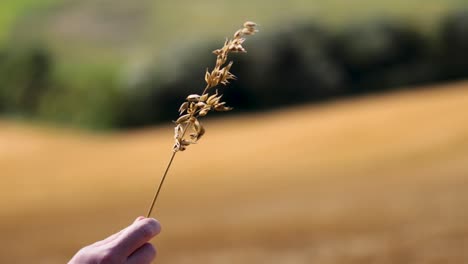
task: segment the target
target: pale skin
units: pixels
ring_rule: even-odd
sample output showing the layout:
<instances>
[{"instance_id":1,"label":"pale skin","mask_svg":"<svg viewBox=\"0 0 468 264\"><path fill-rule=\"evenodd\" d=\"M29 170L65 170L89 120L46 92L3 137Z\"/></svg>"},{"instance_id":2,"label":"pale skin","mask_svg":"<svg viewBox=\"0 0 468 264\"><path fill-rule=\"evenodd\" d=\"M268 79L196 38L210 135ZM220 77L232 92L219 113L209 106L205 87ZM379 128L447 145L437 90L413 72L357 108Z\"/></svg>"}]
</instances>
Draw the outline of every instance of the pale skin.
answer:
<instances>
[{"instance_id":1,"label":"pale skin","mask_svg":"<svg viewBox=\"0 0 468 264\"><path fill-rule=\"evenodd\" d=\"M148 242L159 233L161 229L159 222L152 218L147 218L140 216L130 225L119 232L110 236L102 241L99 241L83 248L72 258L68 264L148 264L152 262L156 256L156 250L152 244Z\"/></svg>"}]
</instances>

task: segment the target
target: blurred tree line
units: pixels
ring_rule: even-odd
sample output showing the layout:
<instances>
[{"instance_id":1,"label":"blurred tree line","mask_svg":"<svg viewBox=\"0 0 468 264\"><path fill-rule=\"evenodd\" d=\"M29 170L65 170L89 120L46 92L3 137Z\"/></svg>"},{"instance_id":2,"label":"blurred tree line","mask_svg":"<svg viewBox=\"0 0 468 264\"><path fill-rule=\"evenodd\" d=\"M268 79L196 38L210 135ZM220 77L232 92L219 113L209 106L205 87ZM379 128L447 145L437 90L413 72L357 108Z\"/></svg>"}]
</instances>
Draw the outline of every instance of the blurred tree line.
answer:
<instances>
[{"instance_id":1,"label":"blurred tree line","mask_svg":"<svg viewBox=\"0 0 468 264\"><path fill-rule=\"evenodd\" d=\"M442 19L437 32L429 36L419 29L399 20L387 19L374 20L351 25L337 32L332 32L313 23L297 25L268 36L263 35L248 41L246 46L249 51L248 55L235 55L232 72L240 78L223 91L228 103L239 111L251 111L307 102L321 101L339 97L378 92L414 85L468 78L468 11L457 11ZM108 72L102 72L91 77L89 82L75 84L59 78L54 74L54 60L46 48L37 45L31 48L10 48L0 51L0 114L50 120L97 128L128 128L144 126L177 118L177 108L187 95L202 90L205 67L213 65L215 56L210 53L220 44L207 43L189 55L179 58L177 62L159 62L149 66L135 81L122 84L116 75Z\"/></svg>"}]
</instances>

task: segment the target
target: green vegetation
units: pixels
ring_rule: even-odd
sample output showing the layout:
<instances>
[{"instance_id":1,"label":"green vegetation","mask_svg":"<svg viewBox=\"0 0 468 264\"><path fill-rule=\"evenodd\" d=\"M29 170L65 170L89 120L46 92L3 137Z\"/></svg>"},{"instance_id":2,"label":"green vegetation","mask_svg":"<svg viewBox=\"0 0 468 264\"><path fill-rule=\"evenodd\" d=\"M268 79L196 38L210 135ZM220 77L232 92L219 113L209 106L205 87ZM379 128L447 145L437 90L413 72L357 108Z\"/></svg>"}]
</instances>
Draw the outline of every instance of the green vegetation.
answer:
<instances>
[{"instance_id":1,"label":"green vegetation","mask_svg":"<svg viewBox=\"0 0 468 264\"><path fill-rule=\"evenodd\" d=\"M204 0L193 2L178 0L151 1L147 0L83 0L11 1L0 3L0 44L0 82L0 112L7 116L33 118L93 128L123 127L145 125L174 118L170 115L188 90L196 89L194 84L203 82L199 78L206 61L213 59L208 51L223 44L210 41L218 38L248 18L259 23L262 37L251 44L257 55L251 56L254 75L242 77L247 82L236 85L230 97L234 104L244 110L269 107L280 102L285 104L323 99L338 95L347 95L404 85L465 77L463 60L450 66L454 54L447 52L455 41L454 47L464 46L463 29L464 19L457 19L451 24L440 20L452 11L465 6L462 0L373 1L369 0L351 1L315 1L291 0L286 4L280 1L220 1ZM296 91L298 98L271 95L280 85ZM267 74L276 78L271 81L261 81ZM440 71L443 67L450 68L454 74ZM294 77L294 82L286 78L288 70ZM237 67L236 74L243 75L242 67ZM48 66L41 71L41 63Z\"/></svg>"},{"instance_id":2,"label":"green vegetation","mask_svg":"<svg viewBox=\"0 0 468 264\"><path fill-rule=\"evenodd\" d=\"M345 1L340 0L316 1L292 0L286 4L282 1L252 0L224 1L201 0L194 2L188 2L184 0L164 0L160 1L138 0L133 1L115 0L84 0L80 1L60 0L35 1L31 0L5 0L0 5L0 35L10 31L15 22L23 21L16 34L27 35L39 30L46 43L55 49L66 59L80 56L84 63L96 57L113 58L124 55L133 57L145 51L151 51L152 55L158 57L163 54L182 38L186 41L198 42L202 39L222 36L227 28L235 28L242 21L249 19L257 21L263 26L262 31L268 34L288 26L292 22L308 21L313 20L335 28L340 28L350 23L378 17L394 17L408 20L430 31L437 23L437 19L451 10L457 9L466 5L464 0L417 0L413 1L399 0L390 1L380 0L367 0ZM59 4L59 8L52 9L39 15L34 14L34 10L52 6Z\"/></svg>"},{"instance_id":3,"label":"green vegetation","mask_svg":"<svg viewBox=\"0 0 468 264\"><path fill-rule=\"evenodd\" d=\"M43 0L39 1L35 0L2 0L0 3L0 44L3 44L7 39L16 21L21 17L29 14L29 12L34 12L34 9L39 9L48 7L60 0Z\"/></svg>"}]
</instances>

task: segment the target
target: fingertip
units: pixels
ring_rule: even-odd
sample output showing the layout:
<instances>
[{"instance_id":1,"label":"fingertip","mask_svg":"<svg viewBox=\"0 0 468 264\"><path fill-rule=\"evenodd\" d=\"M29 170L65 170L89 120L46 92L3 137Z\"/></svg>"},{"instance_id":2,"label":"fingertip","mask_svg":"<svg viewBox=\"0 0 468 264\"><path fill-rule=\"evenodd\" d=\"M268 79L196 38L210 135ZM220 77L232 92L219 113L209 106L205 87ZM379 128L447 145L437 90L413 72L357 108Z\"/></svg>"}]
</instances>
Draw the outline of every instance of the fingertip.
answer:
<instances>
[{"instance_id":1,"label":"fingertip","mask_svg":"<svg viewBox=\"0 0 468 264\"><path fill-rule=\"evenodd\" d=\"M156 219L152 218L145 218L138 221L133 224L134 227L133 232L142 239L146 241L150 240L152 238L160 233L161 229L161 227L159 223Z\"/></svg>"},{"instance_id":2,"label":"fingertip","mask_svg":"<svg viewBox=\"0 0 468 264\"><path fill-rule=\"evenodd\" d=\"M154 235L156 235L160 233L161 231L161 226L158 220L157 220L153 218L146 218L141 220L142 221L144 221L144 225L146 225L150 226L153 231L154 231Z\"/></svg>"},{"instance_id":3,"label":"fingertip","mask_svg":"<svg viewBox=\"0 0 468 264\"><path fill-rule=\"evenodd\" d=\"M116 240L115 245L117 252L122 252L122 254L127 256L133 252L138 248L149 241L154 237L160 233L161 227L159 223L156 219L152 218L144 218L137 221L127 228L123 234Z\"/></svg>"},{"instance_id":4,"label":"fingertip","mask_svg":"<svg viewBox=\"0 0 468 264\"><path fill-rule=\"evenodd\" d=\"M156 258L157 252L156 248L151 244L150 243L146 243L143 245L130 255L127 260L127 263L131 264L142 263L149 263Z\"/></svg>"},{"instance_id":5,"label":"fingertip","mask_svg":"<svg viewBox=\"0 0 468 264\"><path fill-rule=\"evenodd\" d=\"M143 216L138 216L135 220L134 222L137 222L144 219L146 218Z\"/></svg>"}]
</instances>

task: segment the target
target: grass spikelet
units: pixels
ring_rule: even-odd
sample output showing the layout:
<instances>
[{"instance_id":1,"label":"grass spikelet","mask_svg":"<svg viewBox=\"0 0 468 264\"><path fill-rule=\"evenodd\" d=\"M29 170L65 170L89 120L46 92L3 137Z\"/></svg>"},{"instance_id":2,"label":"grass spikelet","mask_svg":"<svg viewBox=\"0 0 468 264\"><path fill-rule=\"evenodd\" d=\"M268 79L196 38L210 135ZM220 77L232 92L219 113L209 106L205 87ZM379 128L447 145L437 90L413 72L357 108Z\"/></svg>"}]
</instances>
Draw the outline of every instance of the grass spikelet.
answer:
<instances>
[{"instance_id":1,"label":"grass spikelet","mask_svg":"<svg viewBox=\"0 0 468 264\"><path fill-rule=\"evenodd\" d=\"M244 23L242 28L236 31L231 39L227 38L223 46L219 49L214 50L213 53L217 56L215 66L211 71L207 68L204 78L206 85L201 95L197 94L192 94L186 97L186 101L179 107L179 117L175 122L176 126L174 130L174 144L172 150L172 155L160 181L150 206L147 213L148 218L151 214L165 179L171 166L176 154L181 151L185 151L189 146L198 142L205 133L205 129L198 118L205 116L212 111L231 111L231 107L226 106L226 102L221 101L222 96L215 87L228 85L230 80L236 80L236 77L230 71L234 61L228 61L228 57L230 53L247 53L243 45L246 36L254 35L258 31L256 28L257 24L250 21Z\"/></svg>"}]
</instances>

